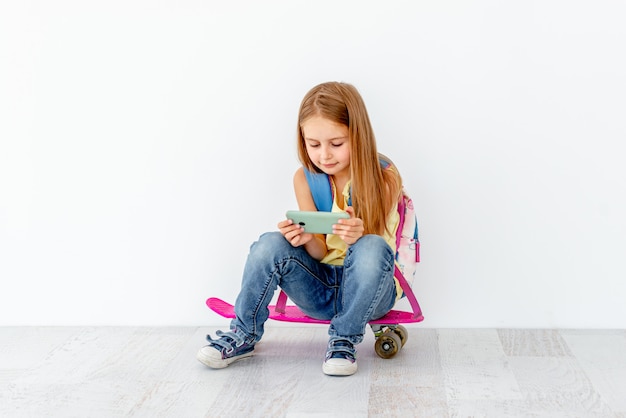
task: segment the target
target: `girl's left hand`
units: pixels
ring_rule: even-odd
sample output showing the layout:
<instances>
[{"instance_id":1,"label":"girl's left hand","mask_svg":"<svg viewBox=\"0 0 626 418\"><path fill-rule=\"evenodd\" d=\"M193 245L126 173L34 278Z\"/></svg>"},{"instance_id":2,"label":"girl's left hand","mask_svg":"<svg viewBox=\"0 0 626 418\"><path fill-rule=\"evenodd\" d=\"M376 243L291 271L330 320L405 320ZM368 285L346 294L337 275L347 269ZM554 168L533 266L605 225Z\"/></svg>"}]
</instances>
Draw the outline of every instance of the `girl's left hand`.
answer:
<instances>
[{"instance_id":1,"label":"girl's left hand","mask_svg":"<svg viewBox=\"0 0 626 418\"><path fill-rule=\"evenodd\" d=\"M355 217L355 213L353 207L347 207L346 212L350 215L350 219L340 219L333 227L333 233L339 236L346 244L351 245L355 243L359 238L363 236L364 230L363 220Z\"/></svg>"}]
</instances>

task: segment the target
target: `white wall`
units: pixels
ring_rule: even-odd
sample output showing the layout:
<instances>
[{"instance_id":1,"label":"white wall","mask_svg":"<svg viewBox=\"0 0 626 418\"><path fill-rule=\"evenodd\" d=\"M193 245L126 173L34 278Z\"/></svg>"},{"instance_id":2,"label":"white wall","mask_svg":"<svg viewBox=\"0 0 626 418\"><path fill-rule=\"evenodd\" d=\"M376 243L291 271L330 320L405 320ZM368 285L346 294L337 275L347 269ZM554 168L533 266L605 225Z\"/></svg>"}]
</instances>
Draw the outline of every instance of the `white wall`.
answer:
<instances>
[{"instance_id":1,"label":"white wall","mask_svg":"<svg viewBox=\"0 0 626 418\"><path fill-rule=\"evenodd\" d=\"M381 150L395 160L418 207L423 249L416 290L426 316L425 327L626 327L626 309L622 301L626 290L626 206L624 153L626 102L626 4L618 1L328 1L239 2L179 0L18 2L1 0L0 13L0 325L205 325L225 323L202 304L209 295L235 300L248 247L262 231L273 229L286 210L295 207L290 178L297 167L294 139L298 104L309 87L326 80L343 80L357 85L368 105Z\"/></svg>"}]
</instances>

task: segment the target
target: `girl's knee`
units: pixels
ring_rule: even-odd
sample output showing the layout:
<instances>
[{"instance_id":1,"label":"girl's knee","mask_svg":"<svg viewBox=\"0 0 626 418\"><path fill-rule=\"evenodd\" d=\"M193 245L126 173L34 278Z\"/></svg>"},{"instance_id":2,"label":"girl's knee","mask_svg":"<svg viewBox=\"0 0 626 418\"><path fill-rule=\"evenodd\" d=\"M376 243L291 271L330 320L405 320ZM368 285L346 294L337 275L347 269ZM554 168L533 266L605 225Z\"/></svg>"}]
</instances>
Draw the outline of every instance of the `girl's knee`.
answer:
<instances>
[{"instance_id":1,"label":"girl's knee","mask_svg":"<svg viewBox=\"0 0 626 418\"><path fill-rule=\"evenodd\" d=\"M277 231L267 232L261 235L257 241L257 243L263 243L264 245L268 245L272 246L281 245L284 243L288 243L284 237L281 233Z\"/></svg>"},{"instance_id":2,"label":"girl's knee","mask_svg":"<svg viewBox=\"0 0 626 418\"><path fill-rule=\"evenodd\" d=\"M354 254L357 253L359 257L369 257L377 259L391 257L393 260L393 252L385 240L381 236L370 234L362 237L354 244L350 248L349 252Z\"/></svg>"},{"instance_id":3,"label":"girl's knee","mask_svg":"<svg viewBox=\"0 0 626 418\"><path fill-rule=\"evenodd\" d=\"M377 235L365 235L350 247L344 265L347 267L354 266L358 266L358 269L365 272L368 271L376 272L392 270L394 263L394 255L392 250L384 239Z\"/></svg>"},{"instance_id":4,"label":"girl's knee","mask_svg":"<svg viewBox=\"0 0 626 418\"><path fill-rule=\"evenodd\" d=\"M280 253L285 246L291 246L284 236L278 232L269 232L260 236L258 240L252 244L250 251L250 255L256 256L267 259L272 257L278 253Z\"/></svg>"}]
</instances>

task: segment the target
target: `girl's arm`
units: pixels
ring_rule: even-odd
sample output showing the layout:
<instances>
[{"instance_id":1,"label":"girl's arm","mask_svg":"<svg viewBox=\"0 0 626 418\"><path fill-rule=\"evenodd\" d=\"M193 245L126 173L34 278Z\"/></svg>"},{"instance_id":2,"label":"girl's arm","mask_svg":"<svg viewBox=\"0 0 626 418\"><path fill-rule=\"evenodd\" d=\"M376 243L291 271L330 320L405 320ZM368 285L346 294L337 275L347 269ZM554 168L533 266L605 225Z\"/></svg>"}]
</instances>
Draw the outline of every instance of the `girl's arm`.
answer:
<instances>
[{"instance_id":1,"label":"girl's arm","mask_svg":"<svg viewBox=\"0 0 626 418\"><path fill-rule=\"evenodd\" d=\"M294 246L304 246L305 250L316 260L320 260L326 255L327 251L324 234L309 234L303 232L303 228L298 225L294 225L290 220L286 220L279 223L278 226L284 237ZM300 210L305 211L317 211L303 169L299 167L294 176L294 188L297 202Z\"/></svg>"}]
</instances>

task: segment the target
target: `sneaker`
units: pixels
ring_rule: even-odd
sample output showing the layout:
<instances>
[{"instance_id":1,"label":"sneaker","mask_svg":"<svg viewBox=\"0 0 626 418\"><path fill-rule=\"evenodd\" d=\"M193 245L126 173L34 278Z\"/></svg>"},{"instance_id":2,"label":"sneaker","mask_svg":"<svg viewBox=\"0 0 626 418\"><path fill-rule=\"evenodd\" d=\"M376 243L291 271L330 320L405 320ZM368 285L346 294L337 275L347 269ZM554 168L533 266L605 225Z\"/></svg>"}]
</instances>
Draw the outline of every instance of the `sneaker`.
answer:
<instances>
[{"instance_id":1,"label":"sneaker","mask_svg":"<svg viewBox=\"0 0 626 418\"><path fill-rule=\"evenodd\" d=\"M350 341L341 339L342 340L331 340L329 343L325 360L323 364L323 371L326 375L337 376L346 376L354 374L357 370L356 351L353 345Z\"/></svg>"},{"instance_id":2,"label":"sneaker","mask_svg":"<svg viewBox=\"0 0 626 418\"><path fill-rule=\"evenodd\" d=\"M207 339L210 344L201 348L198 352L196 357L202 363L209 367L217 369L224 368L236 361L249 357L253 355L254 344L246 343L243 337L235 332L227 332L217 331L217 336L221 338L214 340L207 334Z\"/></svg>"}]
</instances>

